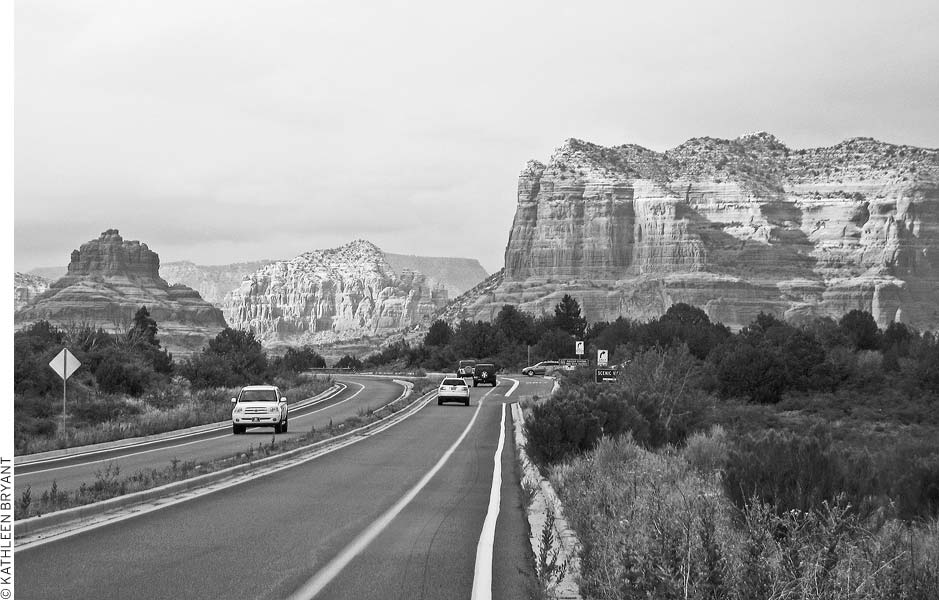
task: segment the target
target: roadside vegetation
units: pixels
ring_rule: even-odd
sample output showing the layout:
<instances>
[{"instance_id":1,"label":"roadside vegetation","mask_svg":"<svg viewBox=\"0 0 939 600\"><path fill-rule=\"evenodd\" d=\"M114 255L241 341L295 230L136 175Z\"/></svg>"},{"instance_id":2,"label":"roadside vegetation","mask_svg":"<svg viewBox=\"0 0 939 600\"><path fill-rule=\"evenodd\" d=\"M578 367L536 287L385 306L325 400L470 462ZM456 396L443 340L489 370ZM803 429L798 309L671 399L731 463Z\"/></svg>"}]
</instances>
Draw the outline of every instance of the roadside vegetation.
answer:
<instances>
[{"instance_id":1,"label":"roadside vegetation","mask_svg":"<svg viewBox=\"0 0 939 600\"><path fill-rule=\"evenodd\" d=\"M660 318L643 324L625 320L591 325L586 336L595 347L614 348L613 361L623 365L617 382L596 384L589 369L563 377L557 394L527 406L529 452L559 491L568 518L582 541L581 589L589 598L937 598L939 591L939 351L936 336L896 324L880 331L870 315L856 310L839 320L821 319L797 327L763 314L737 334L710 322L702 310L678 304Z\"/></svg>"},{"instance_id":2,"label":"roadside vegetation","mask_svg":"<svg viewBox=\"0 0 939 600\"><path fill-rule=\"evenodd\" d=\"M364 369L420 369L437 372L454 372L460 359L474 359L495 364L498 368L520 370L527 365L530 356L533 363L543 360L574 357L575 340L583 340L588 327L577 300L566 294L555 308L553 314L536 317L505 304L492 322L462 320L454 327L440 320L434 322L421 342L413 345L401 340L365 357L362 363Z\"/></svg>"},{"instance_id":3,"label":"roadside vegetation","mask_svg":"<svg viewBox=\"0 0 939 600\"><path fill-rule=\"evenodd\" d=\"M331 378L308 375L305 370L326 366L325 360L311 347L289 348L283 356L269 357L251 332L224 329L201 352L178 362L160 344L157 325L145 307L140 307L127 331L118 335L80 324L60 328L42 320L14 333L14 442L17 455L147 435L229 419L231 399L242 385L265 382L280 386L292 402L317 395L332 384ZM68 380L65 429L62 425L62 381L47 364L66 346L83 365Z\"/></svg>"}]
</instances>

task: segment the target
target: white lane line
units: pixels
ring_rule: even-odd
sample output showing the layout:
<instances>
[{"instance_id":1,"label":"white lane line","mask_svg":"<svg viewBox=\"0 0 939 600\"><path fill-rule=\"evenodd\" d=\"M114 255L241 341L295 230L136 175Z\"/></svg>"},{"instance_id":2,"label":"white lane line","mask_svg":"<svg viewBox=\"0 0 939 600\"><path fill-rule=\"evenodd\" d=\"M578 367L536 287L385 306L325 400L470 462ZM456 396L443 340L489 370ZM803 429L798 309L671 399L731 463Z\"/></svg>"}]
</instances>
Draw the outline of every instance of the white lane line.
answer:
<instances>
[{"instance_id":1,"label":"white lane line","mask_svg":"<svg viewBox=\"0 0 939 600\"><path fill-rule=\"evenodd\" d=\"M515 390L519 385L519 381L515 379L507 377L502 378L514 382L513 386L510 389L505 395L505 397L509 397Z\"/></svg>"},{"instance_id":2,"label":"white lane line","mask_svg":"<svg viewBox=\"0 0 939 600\"><path fill-rule=\"evenodd\" d=\"M502 409L499 440L494 457L493 477L488 509L479 540L477 548L474 578L471 599L476 600L490 600L492 596L492 569L494 553L494 543L495 531L500 510L502 476L501 471L501 456L503 451L505 439L505 426L506 404L502 403Z\"/></svg>"},{"instance_id":3,"label":"white lane line","mask_svg":"<svg viewBox=\"0 0 939 600\"><path fill-rule=\"evenodd\" d=\"M359 554L363 551L420 492L447 461L468 434L475 422L485 399L496 388L492 388L480 400L471 420L458 438L441 457L431 470L426 473L417 484L413 487L389 509L373 522L334 558L330 561L300 588L290 596L288 600L309 600L318 594Z\"/></svg>"},{"instance_id":4,"label":"white lane line","mask_svg":"<svg viewBox=\"0 0 939 600\"><path fill-rule=\"evenodd\" d=\"M298 421L312 415L322 411L327 410L344 403L354 398L366 389L364 385L358 383L350 382L360 386L360 389L349 397L343 400L322 408L307 413L294 418Z\"/></svg>"},{"instance_id":5,"label":"white lane line","mask_svg":"<svg viewBox=\"0 0 939 600\"><path fill-rule=\"evenodd\" d=\"M53 471L90 465L105 462L113 462L131 457L153 452L160 451L170 450L194 444L207 442L229 437L232 435L229 431L221 435L203 439L130 453L108 458L94 460L56 467L52 467L40 470L32 471L23 475L34 475ZM365 386L359 383L351 382L361 386L359 390L346 399L326 407L315 410L295 418L296 422L306 417L314 414L337 406L354 398L364 390ZM253 426L248 429L255 429Z\"/></svg>"}]
</instances>

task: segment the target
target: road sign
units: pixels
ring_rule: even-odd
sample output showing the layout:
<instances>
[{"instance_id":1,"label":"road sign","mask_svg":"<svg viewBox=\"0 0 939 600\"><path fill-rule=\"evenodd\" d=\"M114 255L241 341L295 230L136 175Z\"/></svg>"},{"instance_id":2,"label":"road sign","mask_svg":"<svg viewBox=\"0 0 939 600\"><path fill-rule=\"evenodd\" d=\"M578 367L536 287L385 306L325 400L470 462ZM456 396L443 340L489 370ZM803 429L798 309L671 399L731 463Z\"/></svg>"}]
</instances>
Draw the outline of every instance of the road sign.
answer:
<instances>
[{"instance_id":1,"label":"road sign","mask_svg":"<svg viewBox=\"0 0 939 600\"><path fill-rule=\"evenodd\" d=\"M584 342L582 341L576 341L575 344L575 353L581 357L584 353Z\"/></svg>"},{"instance_id":2,"label":"road sign","mask_svg":"<svg viewBox=\"0 0 939 600\"><path fill-rule=\"evenodd\" d=\"M81 366L81 362L65 348L49 362L49 365L64 381Z\"/></svg>"},{"instance_id":3,"label":"road sign","mask_svg":"<svg viewBox=\"0 0 939 600\"><path fill-rule=\"evenodd\" d=\"M598 359L597 364L599 367L603 367L607 366L608 362L608 350L598 350Z\"/></svg>"},{"instance_id":4,"label":"road sign","mask_svg":"<svg viewBox=\"0 0 939 600\"><path fill-rule=\"evenodd\" d=\"M605 382L617 381L618 372L616 369L610 368L596 368L596 383Z\"/></svg>"},{"instance_id":5,"label":"road sign","mask_svg":"<svg viewBox=\"0 0 939 600\"><path fill-rule=\"evenodd\" d=\"M590 363L587 359L581 358L563 358L559 360L561 366L578 367L586 366Z\"/></svg>"}]
</instances>

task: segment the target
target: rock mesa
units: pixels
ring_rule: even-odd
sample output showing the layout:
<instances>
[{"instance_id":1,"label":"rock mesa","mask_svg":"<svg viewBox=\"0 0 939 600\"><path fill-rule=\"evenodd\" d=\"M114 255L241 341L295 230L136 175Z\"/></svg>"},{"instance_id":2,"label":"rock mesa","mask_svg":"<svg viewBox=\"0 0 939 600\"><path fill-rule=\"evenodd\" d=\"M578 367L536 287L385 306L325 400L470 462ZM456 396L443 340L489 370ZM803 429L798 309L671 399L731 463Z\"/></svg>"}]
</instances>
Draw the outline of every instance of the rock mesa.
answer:
<instances>
[{"instance_id":1,"label":"rock mesa","mask_svg":"<svg viewBox=\"0 0 939 600\"><path fill-rule=\"evenodd\" d=\"M135 313L142 305L146 307L159 326L158 336L163 346L176 355L185 355L197 351L226 326L221 310L203 300L195 290L181 285L170 285L159 277L159 256L141 242L124 240L117 229L108 229L99 238L86 243L72 253L66 275L52 283L47 290L14 313L14 324L18 327L44 319L61 326L86 324L113 332L122 332L131 324Z\"/></svg>"},{"instance_id":2,"label":"rock mesa","mask_svg":"<svg viewBox=\"0 0 939 600\"><path fill-rule=\"evenodd\" d=\"M831 147L793 150L763 131L731 140L696 138L662 154L633 144L608 148L571 138L557 149L547 164L531 160L519 176L516 212L505 254L505 270L453 303L443 314L447 319L491 319L506 302L538 315L551 310L565 292L576 296L589 320L607 320L622 316L643 320L662 314L673 302L685 302L703 308L712 319L736 328L748 324L761 310L796 322L816 316L838 317L855 308L871 312L882 328L897 320L921 329L939 329L939 151L886 143L868 138L853 138Z\"/></svg>"}]
</instances>

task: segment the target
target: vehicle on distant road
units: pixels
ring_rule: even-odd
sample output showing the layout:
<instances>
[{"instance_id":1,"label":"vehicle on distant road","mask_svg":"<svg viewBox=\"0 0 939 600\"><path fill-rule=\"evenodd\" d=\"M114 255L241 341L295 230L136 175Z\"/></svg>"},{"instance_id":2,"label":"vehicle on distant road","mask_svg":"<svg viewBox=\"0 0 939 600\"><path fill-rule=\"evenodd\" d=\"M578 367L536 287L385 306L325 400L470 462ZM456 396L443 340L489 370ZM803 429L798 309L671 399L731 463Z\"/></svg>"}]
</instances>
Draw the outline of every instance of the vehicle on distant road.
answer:
<instances>
[{"instance_id":1,"label":"vehicle on distant road","mask_svg":"<svg viewBox=\"0 0 939 600\"><path fill-rule=\"evenodd\" d=\"M475 360L468 359L464 359L459 361L458 366L456 373L457 377L471 377L473 374L473 370L476 364Z\"/></svg>"},{"instance_id":2,"label":"vehicle on distant road","mask_svg":"<svg viewBox=\"0 0 939 600\"><path fill-rule=\"evenodd\" d=\"M549 374L561 368L560 362L556 360L546 360L530 366L525 367L522 371L523 374L530 377L536 375L544 375Z\"/></svg>"},{"instance_id":3,"label":"vehicle on distant road","mask_svg":"<svg viewBox=\"0 0 939 600\"><path fill-rule=\"evenodd\" d=\"M238 397L230 399L233 405L232 416L233 434L244 434L247 427L273 427L275 433L285 433L288 429L288 418L287 397L283 395L278 387L270 385L253 385L242 388Z\"/></svg>"},{"instance_id":4,"label":"vehicle on distant road","mask_svg":"<svg viewBox=\"0 0 939 600\"><path fill-rule=\"evenodd\" d=\"M497 384L496 373L496 368L494 364L488 363L479 363L475 365L473 372L473 386L475 387L481 383L490 383L494 388Z\"/></svg>"},{"instance_id":5,"label":"vehicle on distant road","mask_svg":"<svg viewBox=\"0 0 939 600\"><path fill-rule=\"evenodd\" d=\"M438 387L437 398L439 406L446 402L462 402L465 406L469 406L470 394L467 383L461 378L445 378Z\"/></svg>"}]
</instances>

